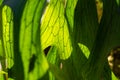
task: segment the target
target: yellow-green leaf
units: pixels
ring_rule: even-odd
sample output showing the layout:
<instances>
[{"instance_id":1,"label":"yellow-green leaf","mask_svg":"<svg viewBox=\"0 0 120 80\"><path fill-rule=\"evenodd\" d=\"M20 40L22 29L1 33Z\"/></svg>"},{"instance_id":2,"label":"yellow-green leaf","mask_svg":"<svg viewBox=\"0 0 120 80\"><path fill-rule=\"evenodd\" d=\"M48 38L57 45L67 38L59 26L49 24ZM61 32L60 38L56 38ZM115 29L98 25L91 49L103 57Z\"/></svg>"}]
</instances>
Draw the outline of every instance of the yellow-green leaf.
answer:
<instances>
[{"instance_id":1,"label":"yellow-green leaf","mask_svg":"<svg viewBox=\"0 0 120 80\"><path fill-rule=\"evenodd\" d=\"M3 24L2 22L3 30L3 39L4 49L2 50L5 50L5 57L7 61L7 63L6 63L8 68L11 68L13 65L13 59L14 55L13 48L13 14L10 7L6 6L4 6L2 12L2 20Z\"/></svg>"},{"instance_id":2,"label":"yellow-green leaf","mask_svg":"<svg viewBox=\"0 0 120 80\"><path fill-rule=\"evenodd\" d=\"M57 47L58 51L58 53L61 59L65 59L69 58L69 55L70 57L72 51L72 47L70 38L69 31L68 27L67 22L64 16L65 13L64 8L64 3L60 0L51 0L48 6L42 19L41 27L40 31L41 29L41 40L42 50L43 50L47 47L51 45L53 45Z\"/></svg>"}]
</instances>

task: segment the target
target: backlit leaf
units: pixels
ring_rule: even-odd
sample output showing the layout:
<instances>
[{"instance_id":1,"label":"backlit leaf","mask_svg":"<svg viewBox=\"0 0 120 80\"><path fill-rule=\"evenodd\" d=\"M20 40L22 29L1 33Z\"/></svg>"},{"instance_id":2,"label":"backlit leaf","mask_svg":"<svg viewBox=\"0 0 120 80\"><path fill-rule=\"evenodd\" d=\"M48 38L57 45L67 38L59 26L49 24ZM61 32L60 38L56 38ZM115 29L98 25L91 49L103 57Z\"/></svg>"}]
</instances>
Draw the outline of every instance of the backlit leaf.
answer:
<instances>
[{"instance_id":1,"label":"backlit leaf","mask_svg":"<svg viewBox=\"0 0 120 80\"><path fill-rule=\"evenodd\" d=\"M42 50L41 52L40 36L39 33L40 35L40 21L41 17L44 7L43 7L45 3L45 0L37 0L39 1L33 0L28 0L26 3L22 18L21 22L20 35L20 50L22 58L24 70L25 78L25 80L36 80L41 78L46 72L48 68L47 60L45 59L45 55L44 57Z\"/></svg>"},{"instance_id":2,"label":"backlit leaf","mask_svg":"<svg viewBox=\"0 0 120 80\"><path fill-rule=\"evenodd\" d=\"M6 62L8 68L11 68L13 65L13 58L14 60L13 56L14 58L13 47L13 14L10 8L11 7L5 6L4 6L2 11L2 15L3 27L3 38L4 44L5 54L6 60L7 64Z\"/></svg>"},{"instance_id":3,"label":"backlit leaf","mask_svg":"<svg viewBox=\"0 0 120 80\"><path fill-rule=\"evenodd\" d=\"M41 40L42 50L43 50L47 47L51 45L53 45L57 47L58 48L58 52L61 59L66 59L70 56L72 49L71 41L70 38L69 31L68 27L67 22L64 16L65 13L64 8L64 2L61 0L51 0L46 10L42 20L41 29L40 28L41 32Z\"/></svg>"}]
</instances>

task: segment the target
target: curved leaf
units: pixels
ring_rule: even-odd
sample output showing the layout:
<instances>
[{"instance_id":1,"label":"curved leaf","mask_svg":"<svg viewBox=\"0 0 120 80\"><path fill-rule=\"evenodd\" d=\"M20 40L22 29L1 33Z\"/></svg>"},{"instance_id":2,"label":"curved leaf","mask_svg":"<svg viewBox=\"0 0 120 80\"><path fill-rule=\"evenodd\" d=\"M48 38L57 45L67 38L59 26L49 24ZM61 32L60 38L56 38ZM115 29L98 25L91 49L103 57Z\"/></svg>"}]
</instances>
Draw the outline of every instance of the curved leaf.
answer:
<instances>
[{"instance_id":1,"label":"curved leaf","mask_svg":"<svg viewBox=\"0 0 120 80\"><path fill-rule=\"evenodd\" d=\"M20 50L22 58L24 70L25 78L25 80L36 80L41 78L46 72L48 68L47 60L46 59L41 50L40 37L40 21L41 17L44 7L43 7L45 3L45 0L28 0L26 3L23 14L21 21L20 36Z\"/></svg>"},{"instance_id":2,"label":"curved leaf","mask_svg":"<svg viewBox=\"0 0 120 80\"><path fill-rule=\"evenodd\" d=\"M42 20L41 29L41 40L42 50L43 50L47 47L51 45L53 45L57 47L58 48L58 52L61 59L67 59L70 55L72 50L72 46L71 44L69 32L67 23L65 18L64 15L65 11L64 13L64 3L60 0L51 0L47 8Z\"/></svg>"}]
</instances>

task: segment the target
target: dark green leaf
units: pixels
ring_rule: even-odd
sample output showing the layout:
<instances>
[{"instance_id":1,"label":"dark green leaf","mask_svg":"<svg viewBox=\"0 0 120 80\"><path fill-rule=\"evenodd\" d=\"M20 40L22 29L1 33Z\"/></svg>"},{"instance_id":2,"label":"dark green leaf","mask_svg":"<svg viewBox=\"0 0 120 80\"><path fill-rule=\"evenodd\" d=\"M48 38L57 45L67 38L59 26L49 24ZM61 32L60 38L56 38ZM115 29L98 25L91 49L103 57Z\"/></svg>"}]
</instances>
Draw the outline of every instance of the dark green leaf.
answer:
<instances>
[{"instance_id":1,"label":"dark green leaf","mask_svg":"<svg viewBox=\"0 0 120 80\"><path fill-rule=\"evenodd\" d=\"M48 64L50 65L50 70L56 78L58 80L70 80L68 76L66 76L65 72L64 72L61 70L59 70L61 69L52 64Z\"/></svg>"}]
</instances>

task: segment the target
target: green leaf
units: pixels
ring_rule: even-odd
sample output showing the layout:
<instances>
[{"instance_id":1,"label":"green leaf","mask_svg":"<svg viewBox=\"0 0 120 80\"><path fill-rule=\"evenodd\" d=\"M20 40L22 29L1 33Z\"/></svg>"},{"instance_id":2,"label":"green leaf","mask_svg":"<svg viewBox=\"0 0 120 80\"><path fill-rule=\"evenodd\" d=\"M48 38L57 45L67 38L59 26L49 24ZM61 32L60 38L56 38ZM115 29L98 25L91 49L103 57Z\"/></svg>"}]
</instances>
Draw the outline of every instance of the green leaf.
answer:
<instances>
[{"instance_id":1,"label":"green leaf","mask_svg":"<svg viewBox=\"0 0 120 80\"><path fill-rule=\"evenodd\" d=\"M58 53L61 59L66 59L70 56L72 51L72 47L70 38L69 31L68 27L67 22L64 16L65 12L64 9L64 5L62 1L58 0L51 0L48 6L42 19L41 30L41 40L42 50L43 50L47 47L51 45L53 45L57 47L58 49Z\"/></svg>"},{"instance_id":2,"label":"green leaf","mask_svg":"<svg viewBox=\"0 0 120 80\"><path fill-rule=\"evenodd\" d=\"M57 54L57 48L55 46L51 46L51 47L47 55L47 59L50 64L53 64L57 66L57 57L58 59ZM55 80L55 77L51 71L48 72L49 76L49 80Z\"/></svg>"},{"instance_id":3,"label":"green leaf","mask_svg":"<svg viewBox=\"0 0 120 80\"><path fill-rule=\"evenodd\" d=\"M3 39L4 49L2 50L5 50L5 58L7 63L5 64L7 64L7 68L11 68L13 65L13 58L14 60L13 56L14 58L13 45L13 14L10 7L6 6L4 6L2 12L2 20L3 24L2 22L3 30Z\"/></svg>"},{"instance_id":4,"label":"green leaf","mask_svg":"<svg viewBox=\"0 0 120 80\"><path fill-rule=\"evenodd\" d=\"M21 55L19 49L19 36L20 26L20 22L23 11L23 10L26 0L16 0L18 1L14 0L4 0L3 5L6 5L10 7L13 13L13 29L14 27L13 34L13 42L14 40L13 45L14 49L13 47L14 51L13 49L14 53L14 64L13 73L14 71L13 75L16 80L24 80L24 71L22 62ZM8 12L7 14L9 14Z\"/></svg>"},{"instance_id":5,"label":"green leaf","mask_svg":"<svg viewBox=\"0 0 120 80\"><path fill-rule=\"evenodd\" d=\"M85 73L82 72L86 69L83 68L86 68L87 65L84 64L86 64L88 60L83 52L84 50L79 48L78 43L79 43L86 46L90 52L91 54L91 51L94 45L94 42L96 38L98 27L97 13L96 8L95 2L94 0L88 1L90 0L78 0L75 10L74 20L73 35L73 47L74 45L73 51L72 58L73 56L72 60L73 58L73 64L75 68L76 73L75 71L74 74L75 76L76 74L76 79L79 79L86 80L90 78L87 78L83 75L87 74L87 72ZM90 79L93 80L95 79ZM89 70L88 71L89 73Z\"/></svg>"},{"instance_id":6,"label":"green leaf","mask_svg":"<svg viewBox=\"0 0 120 80\"><path fill-rule=\"evenodd\" d=\"M49 51L47 55L47 59L49 63L54 64L56 63L57 53L57 48L54 46L52 46Z\"/></svg>"},{"instance_id":7,"label":"green leaf","mask_svg":"<svg viewBox=\"0 0 120 80\"><path fill-rule=\"evenodd\" d=\"M98 21L97 12L95 4L95 0L52 0L48 3L45 2L49 0L0 0L0 60L3 68L4 68L1 72L2 76L0 74L0 80L6 77L7 73L10 78L10 71L6 72L6 59L7 61L7 67L10 68L12 75L15 80L57 80L101 80L99 79L108 80L117 80L114 74L111 75L111 71L108 65L107 56L111 50L115 47L120 46L120 22L119 24L120 18L120 11L119 6L120 0L103 0L103 13L102 18L100 24ZM43 52L48 46L52 46L51 47L46 57ZM12 61L14 57L14 62ZM7 79L12 80L12 78ZM46 7L46 10L44 8Z\"/></svg>"},{"instance_id":8,"label":"green leaf","mask_svg":"<svg viewBox=\"0 0 120 80\"><path fill-rule=\"evenodd\" d=\"M93 46L93 44L95 40L97 32L98 26L97 17L97 13L95 3L95 1L88 1L90 0L85 1L81 0L82 1L78 1L75 9L74 23L74 27L73 30L75 39L74 39L76 43L80 43L87 46L90 51L91 51L91 50Z\"/></svg>"},{"instance_id":9,"label":"green leaf","mask_svg":"<svg viewBox=\"0 0 120 80\"><path fill-rule=\"evenodd\" d=\"M1 54L1 58L0 61L1 59L2 70L6 72L7 72L7 68L11 68L13 65L13 55L14 57L13 52L13 15L11 10L10 7L6 6L1 6L1 16L2 14L1 19L1 23L0 28L1 26L0 31L1 29L0 35L1 33L1 38L0 42L1 46L0 44L2 50L1 51L0 56ZM5 74L6 77L8 74Z\"/></svg>"},{"instance_id":10,"label":"green leaf","mask_svg":"<svg viewBox=\"0 0 120 80\"><path fill-rule=\"evenodd\" d=\"M25 6L21 22L20 35L20 50L23 63L25 78L25 80L36 80L41 78L46 72L48 68L48 65L47 60L43 54L42 50L41 52L40 36L39 33L40 35L40 21L44 7L45 3L45 0L37 0L39 1L34 0L31 0L27 1Z\"/></svg>"},{"instance_id":11,"label":"green leaf","mask_svg":"<svg viewBox=\"0 0 120 80\"><path fill-rule=\"evenodd\" d=\"M78 0L67 0L66 5L65 12L66 10L66 17L68 24L70 28L71 33L71 35L73 30L74 24L74 11Z\"/></svg>"}]
</instances>

